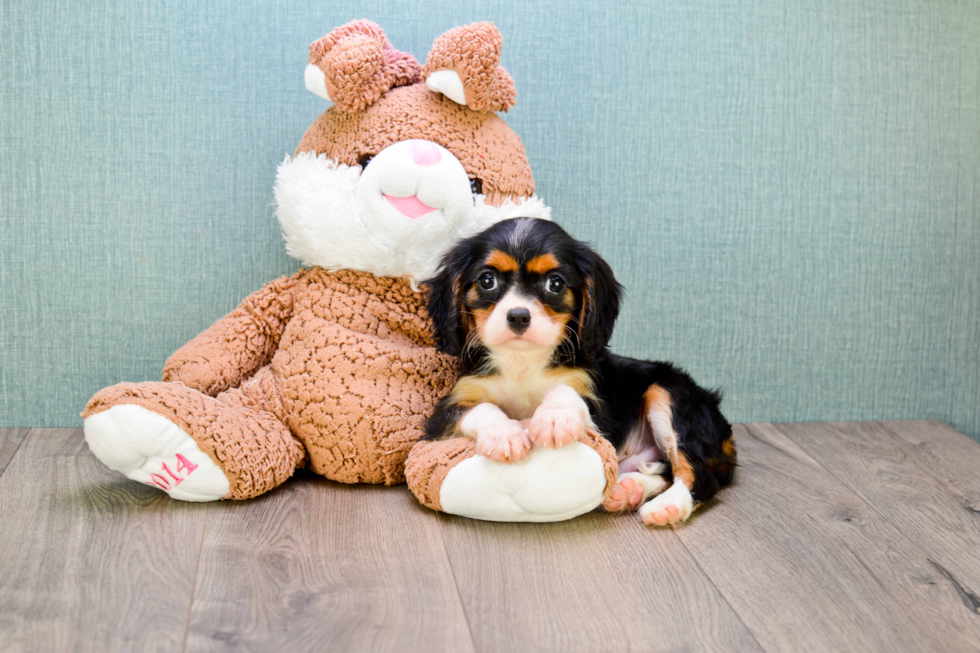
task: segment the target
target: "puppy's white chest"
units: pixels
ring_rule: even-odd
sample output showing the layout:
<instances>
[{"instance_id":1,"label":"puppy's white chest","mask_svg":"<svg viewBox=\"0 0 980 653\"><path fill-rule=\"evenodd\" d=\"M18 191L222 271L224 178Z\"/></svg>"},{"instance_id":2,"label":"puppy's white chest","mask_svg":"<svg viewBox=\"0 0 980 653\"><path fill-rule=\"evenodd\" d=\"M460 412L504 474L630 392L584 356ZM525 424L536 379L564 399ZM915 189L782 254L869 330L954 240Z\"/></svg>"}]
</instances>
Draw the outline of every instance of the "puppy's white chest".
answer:
<instances>
[{"instance_id":1,"label":"puppy's white chest","mask_svg":"<svg viewBox=\"0 0 980 653\"><path fill-rule=\"evenodd\" d=\"M546 393L557 384L555 380L540 376L525 379L500 377L491 382L490 387L491 402L497 405L512 419L521 420L530 418L541 403Z\"/></svg>"},{"instance_id":2,"label":"puppy's white chest","mask_svg":"<svg viewBox=\"0 0 980 653\"><path fill-rule=\"evenodd\" d=\"M491 401L503 410L510 418L520 420L530 418L541 403L546 393L561 381L552 374L548 374L547 359L524 352L494 355L494 362L499 372L489 381L488 386Z\"/></svg>"}]
</instances>

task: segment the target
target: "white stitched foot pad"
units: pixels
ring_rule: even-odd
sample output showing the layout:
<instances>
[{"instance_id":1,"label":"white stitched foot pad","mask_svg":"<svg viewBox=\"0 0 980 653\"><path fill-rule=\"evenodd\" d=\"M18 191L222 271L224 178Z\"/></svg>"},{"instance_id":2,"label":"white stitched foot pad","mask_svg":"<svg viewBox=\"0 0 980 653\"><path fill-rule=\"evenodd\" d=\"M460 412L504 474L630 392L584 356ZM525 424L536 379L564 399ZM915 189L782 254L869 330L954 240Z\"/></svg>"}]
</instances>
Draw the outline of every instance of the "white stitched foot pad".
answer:
<instances>
[{"instance_id":1,"label":"white stitched foot pad","mask_svg":"<svg viewBox=\"0 0 980 653\"><path fill-rule=\"evenodd\" d=\"M163 490L174 499L198 502L217 500L228 494L230 484L224 473L185 431L161 415L140 406L129 404L120 404L88 417L83 421L86 441L94 455L109 468L122 473L131 479Z\"/></svg>"},{"instance_id":2,"label":"white stitched foot pad","mask_svg":"<svg viewBox=\"0 0 980 653\"><path fill-rule=\"evenodd\" d=\"M526 457L515 463L497 462L483 456L474 456L458 464L449 471L440 488L440 504L444 512L489 521L512 522L549 522L570 519L594 509L602 502L606 481L603 460L595 450L580 442L574 442L559 449L535 446Z\"/></svg>"}]
</instances>

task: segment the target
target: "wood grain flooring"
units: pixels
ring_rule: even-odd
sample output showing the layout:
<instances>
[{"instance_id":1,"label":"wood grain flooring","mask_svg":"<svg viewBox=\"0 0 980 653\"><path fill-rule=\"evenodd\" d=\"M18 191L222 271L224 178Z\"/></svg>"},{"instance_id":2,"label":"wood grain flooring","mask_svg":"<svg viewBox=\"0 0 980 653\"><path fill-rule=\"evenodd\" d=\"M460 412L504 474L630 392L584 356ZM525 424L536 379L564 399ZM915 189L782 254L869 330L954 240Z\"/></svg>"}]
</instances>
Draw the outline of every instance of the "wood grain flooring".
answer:
<instances>
[{"instance_id":1,"label":"wood grain flooring","mask_svg":"<svg viewBox=\"0 0 980 653\"><path fill-rule=\"evenodd\" d=\"M106 470L88 451L80 430L0 429L0 651L462 651L980 651L980 446L938 421L737 425L741 463L735 482L679 529L645 529L635 515L613 516L596 512L559 524L493 524L433 513L419 506L405 487L342 486L306 473L255 501L184 504Z\"/></svg>"}]
</instances>

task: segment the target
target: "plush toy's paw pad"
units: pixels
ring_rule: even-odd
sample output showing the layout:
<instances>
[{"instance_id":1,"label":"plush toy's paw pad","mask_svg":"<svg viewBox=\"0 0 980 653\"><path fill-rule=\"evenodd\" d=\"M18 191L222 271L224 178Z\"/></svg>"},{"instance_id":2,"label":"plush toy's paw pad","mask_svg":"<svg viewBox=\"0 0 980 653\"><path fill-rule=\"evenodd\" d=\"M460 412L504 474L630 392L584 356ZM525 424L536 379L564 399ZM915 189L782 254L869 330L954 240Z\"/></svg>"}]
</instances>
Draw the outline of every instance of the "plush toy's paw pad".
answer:
<instances>
[{"instance_id":1,"label":"plush toy's paw pad","mask_svg":"<svg viewBox=\"0 0 980 653\"><path fill-rule=\"evenodd\" d=\"M693 499L690 492L686 486L679 482L675 482L664 492L642 506L639 511L640 516L644 524L654 526L670 526L678 524L688 519L693 511Z\"/></svg>"},{"instance_id":2,"label":"plush toy's paw pad","mask_svg":"<svg viewBox=\"0 0 980 653\"><path fill-rule=\"evenodd\" d=\"M220 499L229 493L230 483L223 471L198 446L194 439L170 420L141 406L129 404L119 404L84 419L85 438L93 454L109 468L122 473L131 479L163 490L173 498L186 501L208 501Z\"/></svg>"},{"instance_id":3,"label":"plush toy's paw pad","mask_svg":"<svg viewBox=\"0 0 980 653\"><path fill-rule=\"evenodd\" d=\"M567 445L584 437L586 427L581 415L575 410L563 407L555 407L541 406L535 413L529 425L529 433L532 443L552 448L559 448Z\"/></svg>"},{"instance_id":4,"label":"plush toy's paw pad","mask_svg":"<svg viewBox=\"0 0 980 653\"><path fill-rule=\"evenodd\" d=\"M476 453L499 462L514 462L523 458L531 448L531 440L520 422L513 420L509 420L488 426L481 430L477 438Z\"/></svg>"}]
</instances>

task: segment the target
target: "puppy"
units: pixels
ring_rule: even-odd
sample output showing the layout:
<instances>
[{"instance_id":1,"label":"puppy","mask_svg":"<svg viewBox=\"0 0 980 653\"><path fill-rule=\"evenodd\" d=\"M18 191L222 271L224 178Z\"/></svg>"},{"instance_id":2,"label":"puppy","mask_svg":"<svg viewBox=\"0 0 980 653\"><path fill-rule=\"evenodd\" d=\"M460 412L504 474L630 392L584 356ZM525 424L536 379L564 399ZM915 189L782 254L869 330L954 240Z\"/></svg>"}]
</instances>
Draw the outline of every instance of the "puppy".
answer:
<instances>
[{"instance_id":1,"label":"puppy","mask_svg":"<svg viewBox=\"0 0 980 653\"><path fill-rule=\"evenodd\" d=\"M730 426L720 411L720 394L699 387L686 373L669 363L640 361L611 354L607 348L619 310L621 289L608 264L585 244L575 240L554 223L528 217L502 221L480 234L461 242L444 258L436 277L428 282L428 306L440 350L460 357L461 375L455 387L439 404L427 424L427 439L466 436L475 439L478 453L498 461L518 461L535 445L558 448L577 440L589 429L599 432L616 447L620 463L618 483L603 506L610 511L637 510L647 525L672 525L686 520L695 508L732 480L737 457Z\"/></svg>"}]
</instances>

